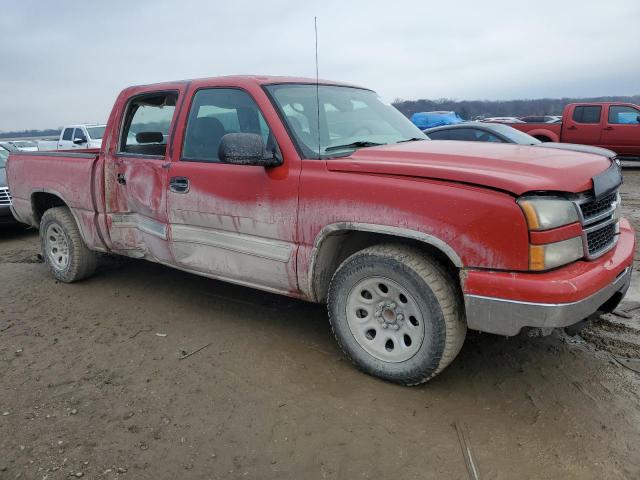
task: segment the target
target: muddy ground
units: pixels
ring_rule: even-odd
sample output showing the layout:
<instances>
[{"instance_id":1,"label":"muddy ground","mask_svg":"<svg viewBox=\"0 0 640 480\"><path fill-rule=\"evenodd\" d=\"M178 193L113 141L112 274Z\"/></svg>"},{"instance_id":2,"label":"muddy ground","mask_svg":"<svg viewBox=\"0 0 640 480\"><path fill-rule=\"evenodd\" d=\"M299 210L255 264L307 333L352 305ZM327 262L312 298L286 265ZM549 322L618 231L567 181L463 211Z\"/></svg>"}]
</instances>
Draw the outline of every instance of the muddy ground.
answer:
<instances>
[{"instance_id":1,"label":"muddy ground","mask_svg":"<svg viewBox=\"0 0 640 480\"><path fill-rule=\"evenodd\" d=\"M462 450L469 446L482 479L573 478L578 479L640 479L640 375L634 362L619 355L639 356L632 347L619 352L614 341L599 341L611 330L632 342L638 313L632 300L621 307L628 310L592 328L589 341L557 334L543 338L470 335L458 359L437 378L421 388L403 388L363 375L344 360L331 336L323 307L205 279L142 261L105 260L94 278L71 286L56 282L37 259L38 243L34 231L3 230L0 236L0 479L63 479L68 477L138 479L464 479L469 477ZM640 171L625 172L624 197L626 211L640 226ZM616 318L627 322L628 331L615 325ZM207 345L204 349L182 360L178 357Z\"/></svg>"}]
</instances>

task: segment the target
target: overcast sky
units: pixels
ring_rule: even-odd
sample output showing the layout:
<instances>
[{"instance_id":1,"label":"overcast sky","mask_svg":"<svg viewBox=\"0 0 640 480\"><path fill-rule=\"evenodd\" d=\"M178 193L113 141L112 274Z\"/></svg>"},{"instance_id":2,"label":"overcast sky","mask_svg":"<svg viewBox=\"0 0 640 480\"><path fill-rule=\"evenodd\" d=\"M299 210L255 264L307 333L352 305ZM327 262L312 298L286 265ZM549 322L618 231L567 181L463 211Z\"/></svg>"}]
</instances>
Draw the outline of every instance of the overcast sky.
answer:
<instances>
[{"instance_id":1,"label":"overcast sky","mask_svg":"<svg viewBox=\"0 0 640 480\"><path fill-rule=\"evenodd\" d=\"M377 90L386 100L427 98L496 99L640 94L640 0L540 0L528 2L488 0L412 1L341 1L151 0L59 1L1 0L0 5L0 130L57 127L69 123L105 121L119 89L134 84L189 78L246 73L315 76L313 17L318 16L320 77L356 83Z\"/></svg>"}]
</instances>

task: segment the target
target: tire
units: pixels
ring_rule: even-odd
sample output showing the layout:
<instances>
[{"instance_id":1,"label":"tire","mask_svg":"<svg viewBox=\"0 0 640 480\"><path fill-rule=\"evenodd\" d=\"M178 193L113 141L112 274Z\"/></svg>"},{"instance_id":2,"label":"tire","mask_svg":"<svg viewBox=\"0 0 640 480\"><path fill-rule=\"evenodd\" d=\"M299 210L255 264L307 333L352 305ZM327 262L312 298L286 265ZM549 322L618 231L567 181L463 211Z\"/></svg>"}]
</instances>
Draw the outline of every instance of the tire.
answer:
<instances>
[{"instance_id":1,"label":"tire","mask_svg":"<svg viewBox=\"0 0 640 480\"><path fill-rule=\"evenodd\" d=\"M70 211L67 207L55 207L44 212L40 224L40 236L42 253L45 263L50 269L55 278L66 283L72 283L83 279L94 273L97 263L97 254L89 249L84 242L74 218Z\"/></svg>"},{"instance_id":2,"label":"tire","mask_svg":"<svg viewBox=\"0 0 640 480\"><path fill-rule=\"evenodd\" d=\"M350 256L340 266L332 278L328 296L329 318L334 335L344 354L362 371L385 380L409 386L425 383L449 365L461 350L466 334L466 324L462 299L455 282L442 266L416 248L400 245L386 244L367 248Z\"/></svg>"}]
</instances>

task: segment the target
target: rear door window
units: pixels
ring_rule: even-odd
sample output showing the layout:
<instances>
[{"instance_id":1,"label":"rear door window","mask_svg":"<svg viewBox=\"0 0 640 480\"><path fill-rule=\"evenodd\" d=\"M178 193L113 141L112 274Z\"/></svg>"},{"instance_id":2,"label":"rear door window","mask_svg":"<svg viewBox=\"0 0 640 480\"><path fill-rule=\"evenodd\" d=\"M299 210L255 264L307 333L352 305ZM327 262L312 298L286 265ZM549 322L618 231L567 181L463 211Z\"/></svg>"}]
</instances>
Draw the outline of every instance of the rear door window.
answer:
<instances>
[{"instance_id":1,"label":"rear door window","mask_svg":"<svg viewBox=\"0 0 640 480\"><path fill-rule=\"evenodd\" d=\"M176 102L178 96L177 92L160 92L138 96L131 100L126 112L119 147L119 152L141 155L158 156L165 156L170 128L175 111Z\"/></svg>"},{"instance_id":2,"label":"rear door window","mask_svg":"<svg viewBox=\"0 0 640 480\"><path fill-rule=\"evenodd\" d=\"M573 119L576 123L591 124L596 124L600 122L602 107L600 106L576 106L573 113Z\"/></svg>"},{"instance_id":3,"label":"rear door window","mask_svg":"<svg viewBox=\"0 0 640 480\"><path fill-rule=\"evenodd\" d=\"M73 128L66 128L63 133L62 140L69 141L71 141L72 140Z\"/></svg>"}]
</instances>

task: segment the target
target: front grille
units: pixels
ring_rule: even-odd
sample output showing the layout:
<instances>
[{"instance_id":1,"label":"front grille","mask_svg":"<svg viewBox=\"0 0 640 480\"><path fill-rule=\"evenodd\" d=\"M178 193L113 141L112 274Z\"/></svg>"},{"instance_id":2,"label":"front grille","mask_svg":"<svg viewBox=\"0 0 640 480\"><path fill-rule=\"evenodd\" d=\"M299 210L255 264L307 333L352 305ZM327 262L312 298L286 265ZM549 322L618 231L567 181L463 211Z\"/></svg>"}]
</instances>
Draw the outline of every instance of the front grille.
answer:
<instances>
[{"instance_id":1,"label":"front grille","mask_svg":"<svg viewBox=\"0 0 640 480\"><path fill-rule=\"evenodd\" d=\"M0 206L6 206L11 205L11 197L9 193L9 191L7 187L0 187Z\"/></svg>"},{"instance_id":2,"label":"front grille","mask_svg":"<svg viewBox=\"0 0 640 480\"><path fill-rule=\"evenodd\" d=\"M582 195L574 201L580 210L583 229L583 242L587 259L593 259L597 258L613 248L617 241L619 230L619 226L617 221L614 216L619 205L620 200L618 191L617 190L597 200L590 194Z\"/></svg>"},{"instance_id":3,"label":"front grille","mask_svg":"<svg viewBox=\"0 0 640 480\"><path fill-rule=\"evenodd\" d=\"M614 192L598 200L588 200L580 204L580 208L584 219L586 223L602 214L611 210L613 204L616 200L617 192Z\"/></svg>"},{"instance_id":4,"label":"front grille","mask_svg":"<svg viewBox=\"0 0 640 480\"><path fill-rule=\"evenodd\" d=\"M587 233L586 238L589 256L597 256L599 252L605 252L615 241L617 231L616 224L611 223L603 227Z\"/></svg>"}]
</instances>

